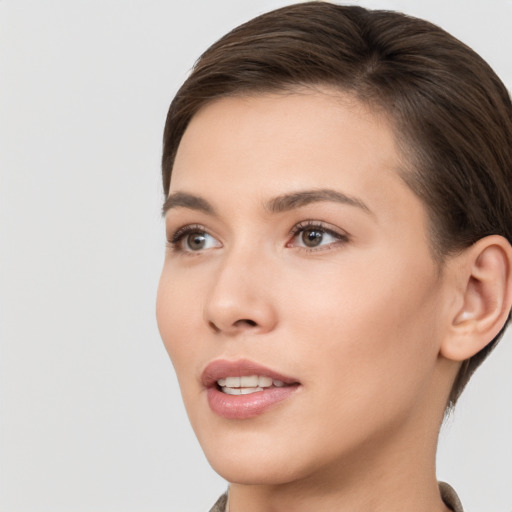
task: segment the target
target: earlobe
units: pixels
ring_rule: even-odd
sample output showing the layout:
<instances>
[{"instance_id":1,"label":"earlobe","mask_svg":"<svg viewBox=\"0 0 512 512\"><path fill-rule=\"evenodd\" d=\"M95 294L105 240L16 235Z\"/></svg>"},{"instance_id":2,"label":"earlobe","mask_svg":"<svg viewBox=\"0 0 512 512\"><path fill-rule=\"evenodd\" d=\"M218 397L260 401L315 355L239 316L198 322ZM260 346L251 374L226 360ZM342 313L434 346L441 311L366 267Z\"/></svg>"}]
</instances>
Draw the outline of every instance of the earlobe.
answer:
<instances>
[{"instance_id":1,"label":"earlobe","mask_svg":"<svg viewBox=\"0 0 512 512\"><path fill-rule=\"evenodd\" d=\"M490 343L499 332L507 320L512 305L512 249L508 241L504 237L493 235L481 239L455 258L455 264L460 265L457 271L461 296L456 310L452 316L448 334L443 341L441 353L444 357L456 361L463 361L473 356Z\"/></svg>"}]
</instances>

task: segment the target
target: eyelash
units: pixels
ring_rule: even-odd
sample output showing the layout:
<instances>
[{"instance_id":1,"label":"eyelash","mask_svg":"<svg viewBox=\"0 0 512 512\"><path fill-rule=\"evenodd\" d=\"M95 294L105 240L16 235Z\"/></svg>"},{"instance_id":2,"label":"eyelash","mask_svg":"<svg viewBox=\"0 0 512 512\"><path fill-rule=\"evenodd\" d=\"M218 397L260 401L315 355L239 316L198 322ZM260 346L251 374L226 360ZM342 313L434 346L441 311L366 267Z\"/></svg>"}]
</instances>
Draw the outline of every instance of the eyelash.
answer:
<instances>
[{"instance_id":1,"label":"eyelash","mask_svg":"<svg viewBox=\"0 0 512 512\"><path fill-rule=\"evenodd\" d=\"M181 227L170 236L168 236L167 241L167 246L171 249L176 252L185 253L193 253L196 251L188 251L184 250L180 245L186 236L193 233L207 233L207 229L203 225L197 224L192 224L190 225L186 225Z\"/></svg>"},{"instance_id":2,"label":"eyelash","mask_svg":"<svg viewBox=\"0 0 512 512\"><path fill-rule=\"evenodd\" d=\"M345 244L351 240L346 233L341 233L332 229L327 227L324 223L320 221L307 220L298 223L290 230L289 235L293 241L300 233L310 230L313 231L318 231L331 236L337 240L337 242L318 247L310 247L298 246L299 249L308 252L314 252L333 249L333 245ZM287 247L291 247L291 241L287 243Z\"/></svg>"},{"instance_id":3,"label":"eyelash","mask_svg":"<svg viewBox=\"0 0 512 512\"><path fill-rule=\"evenodd\" d=\"M307 252L314 252L324 250L328 250L332 248L333 243L323 246L317 247L291 246L291 241L301 233L308 230L315 231L315 230L331 236L337 240L336 245L346 243L350 240L349 236L344 233L340 233L328 227L321 221L306 220L300 222L294 226L289 232L290 241L286 242L286 247L294 247ZM173 251L177 253L194 254L200 253L201 251L186 250L181 247L181 244L186 237L193 233L204 233L209 235L208 230L202 225L196 223L191 225L186 225L180 228L167 238L167 246Z\"/></svg>"}]
</instances>

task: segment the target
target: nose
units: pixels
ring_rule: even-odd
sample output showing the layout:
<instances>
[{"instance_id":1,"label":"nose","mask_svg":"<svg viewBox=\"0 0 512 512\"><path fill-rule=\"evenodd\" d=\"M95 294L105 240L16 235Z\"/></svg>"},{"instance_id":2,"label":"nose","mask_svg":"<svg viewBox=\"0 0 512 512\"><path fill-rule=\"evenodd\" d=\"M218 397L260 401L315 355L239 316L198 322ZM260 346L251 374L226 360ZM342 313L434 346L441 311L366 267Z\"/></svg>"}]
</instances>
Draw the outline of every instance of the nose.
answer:
<instances>
[{"instance_id":1,"label":"nose","mask_svg":"<svg viewBox=\"0 0 512 512\"><path fill-rule=\"evenodd\" d=\"M230 254L223 262L218 272L214 277L204 305L204 318L210 328L216 333L232 336L243 334L262 334L272 331L277 323L277 315L276 306L272 298L273 287L271 266L260 255L252 254L248 251L241 250Z\"/></svg>"}]
</instances>

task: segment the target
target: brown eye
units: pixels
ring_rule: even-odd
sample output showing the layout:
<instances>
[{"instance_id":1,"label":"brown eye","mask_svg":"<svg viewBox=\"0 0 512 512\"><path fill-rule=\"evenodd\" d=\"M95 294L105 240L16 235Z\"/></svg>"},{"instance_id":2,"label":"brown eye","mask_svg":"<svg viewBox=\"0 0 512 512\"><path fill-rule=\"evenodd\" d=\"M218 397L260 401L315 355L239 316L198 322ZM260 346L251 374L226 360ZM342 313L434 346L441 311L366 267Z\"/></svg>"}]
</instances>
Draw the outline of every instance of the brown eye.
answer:
<instances>
[{"instance_id":1,"label":"brown eye","mask_svg":"<svg viewBox=\"0 0 512 512\"><path fill-rule=\"evenodd\" d=\"M336 230L326 226L322 223L306 221L295 226L291 231L292 238L287 245L289 247L297 247L312 250L330 249L348 242L349 236Z\"/></svg>"},{"instance_id":2,"label":"brown eye","mask_svg":"<svg viewBox=\"0 0 512 512\"><path fill-rule=\"evenodd\" d=\"M188 249L194 251L201 250L205 248L206 242L206 237L205 233L196 232L188 234L185 238L185 243Z\"/></svg>"},{"instance_id":3,"label":"brown eye","mask_svg":"<svg viewBox=\"0 0 512 512\"><path fill-rule=\"evenodd\" d=\"M317 229L307 229L302 232L301 237L303 244L307 247L316 247L321 244L324 234L325 233Z\"/></svg>"},{"instance_id":4,"label":"brown eye","mask_svg":"<svg viewBox=\"0 0 512 512\"><path fill-rule=\"evenodd\" d=\"M222 247L221 242L216 238L210 234L200 225L186 225L177 230L174 234L168 236L168 245L175 253L185 253L200 252Z\"/></svg>"}]
</instances>

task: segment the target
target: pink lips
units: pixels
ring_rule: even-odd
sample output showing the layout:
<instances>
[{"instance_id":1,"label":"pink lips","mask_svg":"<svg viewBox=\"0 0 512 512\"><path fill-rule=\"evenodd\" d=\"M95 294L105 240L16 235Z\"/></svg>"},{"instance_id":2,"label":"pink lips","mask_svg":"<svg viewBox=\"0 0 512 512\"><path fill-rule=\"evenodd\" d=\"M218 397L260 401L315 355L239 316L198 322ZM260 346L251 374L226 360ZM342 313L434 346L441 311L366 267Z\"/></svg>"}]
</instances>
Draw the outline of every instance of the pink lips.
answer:
<instances>
[{"instance_id":1,"label":"pink lips","mask_svg":"<svg viewBox=\"0 0 512 512\"><path fill-rule=\"evenodd\" d=\"M297 380L278 373L254 362L247 360L228 361L224 360L216 360L209 364L202 373L201 381L206 388L208 402L212 411L218 415L227 419L245 419L254 417L261 414L275 404L291 396L298 388L300 384ZM285 383L284 387L268 387L263 390L245 395L229 395L221 391L216 380L236 376L249 376L251 375L266 376Z\"/></svg>"}]
</instances>

